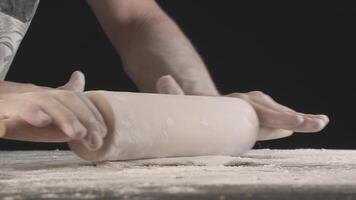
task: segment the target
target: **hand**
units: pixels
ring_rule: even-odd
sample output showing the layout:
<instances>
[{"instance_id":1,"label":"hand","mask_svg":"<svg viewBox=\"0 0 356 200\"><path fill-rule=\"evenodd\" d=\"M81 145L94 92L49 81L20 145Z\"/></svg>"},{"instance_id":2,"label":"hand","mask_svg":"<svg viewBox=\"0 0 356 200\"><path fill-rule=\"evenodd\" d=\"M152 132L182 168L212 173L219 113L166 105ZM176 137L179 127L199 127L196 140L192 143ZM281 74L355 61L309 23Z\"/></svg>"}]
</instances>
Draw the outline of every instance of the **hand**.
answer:
<instances>
[{"instance_id":1,"label":"hand","mask_svg":"<svg viewBox=\"0 0 356 200\"><path fill-rule=\"evenodd\" d=\"M56 89L52 88L36 86L29 84L24 84L9 82L4 82L0 83L0 119L15 119L23 121L33 126L40 127L44 127L52 124L57 127L66 135L64 139L68 141L73 140L79 140L90 150L98 149L103 143L102 138L105 136L107 128L103 119L100 113L90 100L86 96L82 94L85 84L85 79L83 74L79 72L74 72L71 77L68 83Z\"/></svg>"},{"instance_id":2,"label":"hand","mask_svg":"<svg viewBox=\"0 0 356 200\"><path fill-rule=\"evenodd\" d=\"M0 98L9 94L18 93L32 92L36 92L48 90L52 90L56 89L67 90L77 92L82 92L84 91L85 83L85 78L83 74L79 71L76 71L72 73L72 74L69 81L64 85L57 88L53 88L34 85L35 84L29 84L19 83L8 81L0 81Z\"/></svg>"},{"instance_id":3,"label":"hand","mask_svg":"<svg viewBox=\"0 0 356 200\"><path fill-rule=\"evenodd\" d=\"M290 136L295 132L317 132L323 129L329 123L329 118L324 115L315 115L299 113L274 101L271 97L261 92L255 91L254 92L244 93L233 93L226 96L230 97L239 98L245 100L253 106L259 118L260 124L260 130L258 140L271 140ZM184 92L175 80L170 76L162 76L157 82L156 86L159 93L169 94L184 95Z\"/></svg>"},{"instance_id":4,"label":"hand","mask_svg":"<svg viewBox=\"0 0 356 200\"><path fill-rule=\"evenodd\" d=\"M261 127L259 136L258 140L268 140L281 138L289 136L295 132L306 133L320 132L328 123L330 119L325 115L316 115L300 113L293 110L276 102L269 96L261 92L257 91L245 93L233 93L226 96L242 99L250 103L254 107L259 119Z\"/></svg>"}]
</instances>

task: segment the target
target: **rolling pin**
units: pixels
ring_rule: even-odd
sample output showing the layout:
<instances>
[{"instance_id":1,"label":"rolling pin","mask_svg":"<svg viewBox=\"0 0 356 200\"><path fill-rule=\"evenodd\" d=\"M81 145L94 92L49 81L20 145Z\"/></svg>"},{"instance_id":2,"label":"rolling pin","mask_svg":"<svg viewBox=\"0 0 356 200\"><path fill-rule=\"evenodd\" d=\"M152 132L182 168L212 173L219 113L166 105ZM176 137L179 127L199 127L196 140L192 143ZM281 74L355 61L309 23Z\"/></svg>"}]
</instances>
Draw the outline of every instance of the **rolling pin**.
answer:
<instances>
[{"instance_id":1,"label":"rolling pin","mask_svg":"<svg viewBox=\"0 0 356 200\"><path fill-rule=\"evenodd\" d=\"M259 128L258 118L253 108L246 102L237 98L223 97L192 96L121 92L99 91L84 92L102 114L108 127L108 131L102 147L96 151L88 151L79 141L72 141L68 142L70 149L81 158L92 161L125 160L167 157L189 156L222 155L238 156L251 149L256 141ZM64 134L54 127L42 128L29 127L25 124L15 125L20 122L9 122L3 119L0 128L0 135L7 131L10 133L7 138L17 138L9 135L25 130L32 134L24 140L36 141L50 140L56 137L57 143L61 140L58 134Z\"/></svg>"}]
</instances>

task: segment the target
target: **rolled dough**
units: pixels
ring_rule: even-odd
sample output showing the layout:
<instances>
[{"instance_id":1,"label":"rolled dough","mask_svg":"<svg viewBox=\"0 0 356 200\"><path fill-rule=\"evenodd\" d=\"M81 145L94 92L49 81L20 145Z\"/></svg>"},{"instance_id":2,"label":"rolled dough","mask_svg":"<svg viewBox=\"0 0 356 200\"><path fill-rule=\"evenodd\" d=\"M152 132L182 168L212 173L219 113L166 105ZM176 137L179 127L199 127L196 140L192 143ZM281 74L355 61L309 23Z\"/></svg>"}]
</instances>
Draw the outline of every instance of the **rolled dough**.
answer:
<instances>
[{"instance_id":1,"label":"rolled dough","mask_svg":"<svg viewBox=\"0 0 356 200\"><path fill-rule=\"evenodd\" d=\"M221 97L191 96L182 96L158 94L97 91L91 91L85 93L100 110L108 126L108 134L104 139L104 143L103 147L96 151L89 151L82 145L78 142L69 142L70 148L80 157L84 159L93 161L116 160L125 160L167 157L190 156L215 155L227 155L238 156L252 148L256 140L259 128L258 118L253 108L246 102L237 98Z\"/></svg>"}]
</instances>

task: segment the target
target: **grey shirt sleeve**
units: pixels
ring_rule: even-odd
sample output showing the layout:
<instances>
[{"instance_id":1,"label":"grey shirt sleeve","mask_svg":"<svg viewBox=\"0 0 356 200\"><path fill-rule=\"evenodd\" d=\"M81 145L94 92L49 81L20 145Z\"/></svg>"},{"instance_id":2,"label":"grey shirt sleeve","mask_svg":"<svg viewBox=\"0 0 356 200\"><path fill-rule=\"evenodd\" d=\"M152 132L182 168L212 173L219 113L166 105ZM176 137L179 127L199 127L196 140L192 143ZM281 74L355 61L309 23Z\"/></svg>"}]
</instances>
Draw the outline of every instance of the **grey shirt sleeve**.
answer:
<instances>
[{"instance_id":1,"label":"grey shirt sleeve","mask_svg":"<svg viewBox=\"0 0 356 200\"><path fill-rule=\"evenodd\" d=\"M38 6L39 0L0 0L0 80L4 79L6 75L19 46L28 28Z\"/></svg>"}]
</instances>

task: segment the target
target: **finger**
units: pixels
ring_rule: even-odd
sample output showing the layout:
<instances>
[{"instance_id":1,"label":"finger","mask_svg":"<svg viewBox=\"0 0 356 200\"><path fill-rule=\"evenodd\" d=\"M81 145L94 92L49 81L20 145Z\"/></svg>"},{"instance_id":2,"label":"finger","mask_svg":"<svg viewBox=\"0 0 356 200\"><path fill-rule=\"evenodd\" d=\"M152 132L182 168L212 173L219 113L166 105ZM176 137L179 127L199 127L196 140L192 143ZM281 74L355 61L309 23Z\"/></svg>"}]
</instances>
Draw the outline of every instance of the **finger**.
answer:
<instances>
[{"instance_id":1,"label":"finger","mask_svg":"<svg viewBox=\"0 0 356 200\"><path fill-rule=\"evenodd\" d=\"M95 134L89 134L80 142L90 151L94 151L99 149L103 144L103 140L99 135Z\"/></svg>"},{"instance_id":2,"label":"finger","mask_svg":"<svg viewBox=\"0 0 356 200\"><path fill-rule=\"evenodd\" d=\"M60 87L58 87L58 89L67 90L78 92L83 92L85 88L85 77L83 73L79 71L74 71L71 76L69 81L64 85Z\"/></svg>"},{"instance_id":3,"label":"finger","mask_svg":"<svg viewBox=\"0 0 356 200\"><path fill-rule=\"evenodd\" d=\"M329 120L328 116L322 115L306 115L306 120L298 127L293 130L276 129L274 128L266 127L262 126L260 129L258 137L258 141L271 140L278 139L290 136L295 132L306 133L306 132L311 133L319 132L321 130L326 126Z\"/></svg>"},{"instance_id":4,"label":"finger","mask_svg":"<svg viewBox=\"0 0 356 200\"><path fill-rule=\"evenodd\" d=\"M292 109L277 102L271 97L268 95L262 92L258 91L254 91L247 93L249 94L248 96L251 100L255 102L263 105L272 109L274 109L280 111L285 111L294 112L296 111Z\"/></svg>"},{"instance_id":5,"label":"finger","mask_svg":"<svg viewBox=\"0 0 356 200\"><path fill-rule=\"evenodd\" d=\"M260 129L257 140L260 141L271 140L283 138L291 136L294 132L289 130L279 129L272 128L268 127L263 127L263 125Z\"/></svg>"},{"instance_id":6,"label":"finger","mask_svg":"<svg viewBox=\"0 0 356 200\"><path fill-rule=\"evenodd\" d=\"M165 94L180 95L184 95L184 91L183 90L179 85L175 79L170 75L165 75L167 76L163 76L156 82L156 86L158 93Z\"/></svg>"},{"instance_id":7,"label":"finger","mask_svg":"<svg viewBox=\"0 0 356 200\"><path fill-rule=\"evenodd\" d=\"M100 122L100 126L99 128L101 129L100 133L101 137L105 137L105 136L107 132L107 127L104 119L102 115L95 105L85 96L83 95L78 95L79 98L85 103L87 107L91 112L91 113L95 118L96 120Z\"/></svg>"},{"instance_id":8,"label":"finger","mask_svg":"<svg viewBox=\"0 0 356 200\"><path fill-rule=\"evenodd\" d=\"M77 140L84 138L87 134L87 130L80 121L75 114L60 102L56 99L52 99L48 100L42 100L41 105L43 110L47 115L51 116L53 122L60 130L71 138Z\"/></svg>"},{"instance_id":9,"label":"finger","mask_svg":"<svg viewBox=\"0 0 356 200\"><path fill-rule=\"evenodd\" d=\"M291 130L302 124L305 118L297 114L288 112L280 112L276 111L258 103L250 102L255 109L257 114L258 115L261 126L264 126L272 128L285 129Z\"/></svg>"},{"instance_id":10,"label":"finger","mask_svg":"<svg viewBox=\"0 0 356 200\"><path fill-rule=\"evenodd\" d=\"M268 108L273 108L277 111L284 112L282 111L287 112L291 114L292 115L298 115L304 118L303 123L299 126L290 130L293 130L297 132L311 132L309 133L317 132L321 131L329 122L329 118L325 115L317 115L300 113L293 110L276 102L271 98L265 98L265 103L264 105L270 107ZM263 103L260 99L255 101L258 102Z\"/></svg>"},{"instance_id":11,"label":"finger","mask_svg":"<svg viewBox=\"0 0 356 200\"><path fill-rule=\"evenodd\" d=\"M309 117L309 119L305 121L305 124L309 127L314 127L313 129L314 131L324 127L329 122L329 118L325 115L318 115L306 114L298 112L290 108L280 104L275 101L269 96L260 92L250 92L251 96L250 97L251 100L257 103L259 103L269 108L274 109L281 112L282 111L289 112L293 114L299 115L303 117ZM324 123L319 122L321 119Z\"/></svg>"},{"instance_id":12,"label":"finger","mask_svg":"<svg viewBox=\"0 0 356 200\"><path fill-rule=\"evenodd\" d=\"M325 123L329 123L330 120L328 116L326 115L321 114L319 115L310 114L298 113L300 114L307 117L319 119L323 120Z\"/></svg>"},{"instance_id":13,"label":"finger","mask_svg":"<svg viewBox=\"0 0 356 200\"><path fill-rule=\"evenodd\" d=\"M284 120L280 122L286 124L282 126L274 126L277 124L269 122L274 119L270 118L266 123L263 117L267 115L268 117L268 113L261 112L266 110L260 109L259 115L261 113L261 121L264 125L275 128L279 128L292 130L298 132L318 132L326 126L329 121L328 117L324 115L313 115L309 114L299 113L291 109L276 102L270 97L261 92L256 91L245 94L239 93L233 93L232 96L240 98L245 100L249 102L257 107L264 107L273 110L281 116L294 116L295 119L299 118L303 118L303 123L301 123L297 126L293 127L293 123L289 123ZM276 121L279 118L275 117Z\"/></svg>"},{"instance_id":14,"label":"finger","mask_svg":"<svg viewBox=\"0 0 356 200\"><path fill-rule=\"evenodd\" d=\"M87 134L88 138L85 138L86 142L94 149L99 148L98 144L102 142L97 140L102 140L106 133L106 126L103 119L98 120L99 117L96 117L96 113L100 115L98 110L94 114L89 107L92 103L89 101L85 101L77 95L69 92L64 94L58 95L57 99L64 105L74 113L79 120L87 130ZM94 105L91 106L94 107Z\"/></svg>"},{"instance_id":15,"label":"finger","mask_svg":"<svg viewBox=\"0 0 356 200\"><path fill-rule=\"evenodd\" d=\"M310 132L308 133L318 132L325 128L328 123L329 123L329 119L325 116L305 115L303 123L299 126L293 129L296 132L305 133Z\"/></svg>"}]
</instances>

